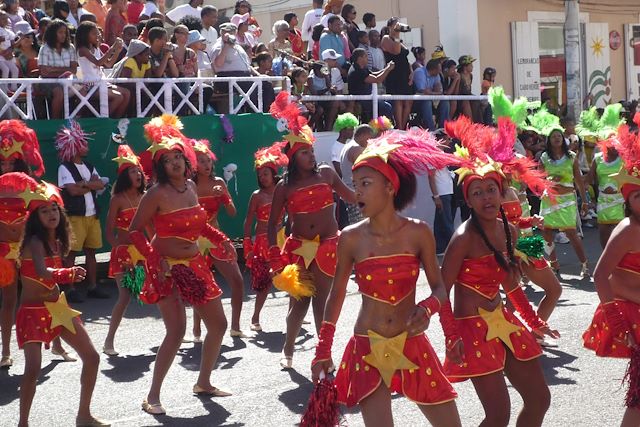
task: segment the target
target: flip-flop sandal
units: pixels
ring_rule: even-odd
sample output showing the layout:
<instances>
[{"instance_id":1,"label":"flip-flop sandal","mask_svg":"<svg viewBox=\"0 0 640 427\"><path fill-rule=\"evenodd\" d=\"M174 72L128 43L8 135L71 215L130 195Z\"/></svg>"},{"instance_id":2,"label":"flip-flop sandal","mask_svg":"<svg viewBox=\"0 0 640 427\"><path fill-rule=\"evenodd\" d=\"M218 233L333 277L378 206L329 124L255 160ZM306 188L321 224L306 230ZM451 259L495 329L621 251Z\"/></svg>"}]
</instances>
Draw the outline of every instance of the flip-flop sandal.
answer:
<instances>
[{"instance_id":1,"label":"flip-flop sandal","mask_svg":"<svg viewBox=\"0 0 640 427\"><path fill-rule=\"evenodd\" d=\"M12 365L13 367L13 359L9 356L3 356L0 360L0 369L9 369Z\"/></svg>"},{"instance_id":2,"label":"flip-flop sandal","mask_svg":"<svg viewBox=\"0 0 640 427\"><path fill-rule=\"evenodd\" d=\"M165 415L166 411L163 407L161 403L151 404L145 399L142 403L142 410L149 414L154 415Z\"/></svg>"},{"instance_id":3,"label":"flip-flop sandal","mask_svg":"<svg viewBox=\"0 0 640 427\"><path fill-rule=\"evenodd\" d=\"M196 384L193 387L193 393L198 396L224 397L232 396L232 393L221 390L215 387L212 389L207 389L203 388Z\"/></svg>"},{"instance_id":4,"label":"flip-flop sandal","mask_svg":"<svg viewBox=\"0 0 640 427\"><path fill-rule=\"evenodd\" d=\"M62 357L63 361L66 362L76 362L77 358L72 357L69 352L65 351L59 352L52 348L51 352L54 355Z\"/></svg>"},{"instance_id":5,"label":"flip-flop sandal","mask_svg":"<svg viewBox=\"0 0 640 427\"><path fill-rule=\"evenodd\" d=\"M105 355L110 356L117 356L120 354L112 348L109 348L103 347L102 351Z\"/></svg>"}]
</instances>

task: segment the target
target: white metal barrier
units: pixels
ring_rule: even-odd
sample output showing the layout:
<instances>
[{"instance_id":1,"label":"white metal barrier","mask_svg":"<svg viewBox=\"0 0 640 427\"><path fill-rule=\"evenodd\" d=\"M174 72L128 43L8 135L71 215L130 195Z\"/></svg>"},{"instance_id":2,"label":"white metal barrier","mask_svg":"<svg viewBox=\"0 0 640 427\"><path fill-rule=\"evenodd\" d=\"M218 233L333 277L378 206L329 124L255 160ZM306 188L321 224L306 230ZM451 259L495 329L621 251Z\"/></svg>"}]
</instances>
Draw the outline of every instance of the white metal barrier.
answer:
<instances>
[{"instance_id":1,"label":"white metal barrier","mask_svg":"<svg viewBox=\"0 0 640 427\"><path fill-rule=\"evenodd\" d=\"M261 76L251 77L167 78L105 78L97 81L73 79L36 78L26 79L0 79L0 118L45 119L51 117L36 117L36 96L45 103L48 112L50 108L51 96L38 85L46 84L62 86L63 94L64 118L75 118L85 107L91 115L98 117L109 117L108 92L108 85L135 85L134 96L136 108L136 117L144 117L149 115L156 109L163 113L177 114L186 111L193 114L205 114L207 104L204 99L204 86L223 83L228 84L228 93L223 95L228 97L228 112L234 115L244 108L255 113L264 112L263 82L271 82L276 90L277 82L286 90L290 90L290 80L285 77ZM372 95L341 95L303 96L302 101L370 101L372 105L372 117L378 117L378 102L398 100L477 100L486 100L487 96L465 95L378 95L377 84L372 84ZM188 85L188 89L183 93L184 85Z\"/></svg>"}]
</instances>

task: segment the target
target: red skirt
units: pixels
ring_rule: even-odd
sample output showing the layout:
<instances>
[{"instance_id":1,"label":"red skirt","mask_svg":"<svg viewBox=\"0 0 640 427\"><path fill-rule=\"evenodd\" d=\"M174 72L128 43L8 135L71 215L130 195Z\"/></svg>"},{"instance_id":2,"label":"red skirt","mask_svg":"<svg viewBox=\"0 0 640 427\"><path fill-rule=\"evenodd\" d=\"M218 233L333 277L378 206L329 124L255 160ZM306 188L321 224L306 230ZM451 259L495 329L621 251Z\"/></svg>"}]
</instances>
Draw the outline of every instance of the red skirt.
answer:
<instances>
[{"instance_id":1,"label":"red skirt","mask_svg":"<svg viewBox=\"0 0 640 427\"><path fill-rule=\"evenodd\" d=\"M532 266L537 270L543 270L547 268L549 268L549 264L547 260L543 257L539 257L541 258L530 258L529 261Z\"/></svg>"},{"instance_id":2,"label":"red skirt","mask_svg":"<svg viewBox=\"0 0 640 427\"><path fill-rule=\"evenodd\" d=\"M428 339L424 333L406 339L403 352L410 361L419 366L419 369L409 369L397 370L392 378L390 390L396 393L402 394L414 402L424 405L434 405L444 403L455 399L457 395L444 373L439 360ZM364 362L363 358L371 352L369 336L355 335L350 339L345 350L335 381L338 393L338 401L348 406L354 406L373 393L383 381L378 370Z\"/></svg>"},{"instance_id":3,"label":"red skirt","mask_svg":"<svg viewBox=\"0 0 640 427\"><path fill-rule=\"evenodd\" d=\"M108 273L108 277L113 278L117 275L122 274L129 268L133 267L132 262L131 256L128 250L130 245L119 245L112 248L109 265Z\"/></svg>"},{"instance_id":4,"label":"red skirt","mask_svg":"<svg viewBox=\"0 0 640 427\"><path fill-rule=\"evenodd\" d=\"M48 310L42 302L37 304L24 304L19 307L16 316L16 333L18 346L21 350L25 344L35 342L44 343L47 350L51 341L60 335L62 326L57 326L54 328L50 328L52 317Z\"/></svg>"},{"instance_id":5,"label":"red skirt","mask_svg":"<svg viewBox=\"0 0 640 427\"><path fill-rule=\"evenodd\" d=\"M214 261L231 262L236 260L236 253L232 252L228 249L227 245L223 245L218 243L214 243L202 235L198 240L198 244L199 246L204 244L206 248L205 255L208 262L208 265L212 265Z\"/></svg>"},{"instance_id":6,"label":"red skirt","mask_svg":"<svg viewBox=\"0 0 640 427\"><path fill-rule=\"evenodd\" d=\"M631 354L631 350L623 338L615 336L608 327L604 311L600 303L597 308L590 326L583 334L583 344L585 348L595 351L597 356L605 357L626 358L630 358ZM616 300L622 314L627 320L631 328L635 341L640 343L640 304L624 300Z\"/></svg>"},{"instance_id":7,"label":"red skirt","mask_svg":"<svg viewBox=\"0 0 640 427\"><path fill-rule=\"evenodd\" d=\"M336 267L336 251L338 240L338 235L320 241L314 260L313 260L321 271L328 276L332 277L335 275ZM302 246L304 240L290 235L286 240L282 249L282 252L287 254L292 262L306 269L303 257L292 252L294 251Z\"/></svg>"},{"instance_id":8,"label":"red skirt","mask_svg":"<svg viewBox=\"0 0 640 427\"><path fill-rule=\"evenodd\" d=\"M253 244L253 256L251 262L251 281L252 289L257 292L263 291L270 288L272 283L272 278L270 273L270 269L268 261L268 250L269 246L266 233L255 235L255 240Z\"/></svg>"},{"instance_id":9,"label":"red skirt","mask_svg":"<svg viewBox=\"0 0 640 427\"><path fill-rule=\"evenodd\" d=\"M180 265L185 266L192 271L194 275L198 280L187 286L176 286L179 294L183 301L191 303L193 295L198 294L198 301L195 305L203 304L220 296L223 293L217 284L209 267L207 261L203 255L199 254L190 259L179 260L173 259L167 259L173 272L175 266ZM161 299L172 294L175 283L171 276L164 278L159 278L157 274L148 274L139 298L144 302L148 304L155 304Z\"/></svg>"},{"instance_id":10,"label":"red skirt","mask_svg":"<svg viewBox=\"0 0 640 427\"><path fill-rule=\"evenodd\" d=\"M459 365L445 358L444 371L451 382L459 382L474 377L486 375L504 370L507 351L511 351L498 337L487 342L486 338L488 329L486 321L481 316L473 316L455 320L464 344L464 357L463 364ZM512 312L502 307L503 315L508 322L520 327L519 331L513 332L509 335L514 349L513 355L517 360L524 361L535 359L541 355L542 351L534 336L520 321Z\"/></svg>"}]
</instances>

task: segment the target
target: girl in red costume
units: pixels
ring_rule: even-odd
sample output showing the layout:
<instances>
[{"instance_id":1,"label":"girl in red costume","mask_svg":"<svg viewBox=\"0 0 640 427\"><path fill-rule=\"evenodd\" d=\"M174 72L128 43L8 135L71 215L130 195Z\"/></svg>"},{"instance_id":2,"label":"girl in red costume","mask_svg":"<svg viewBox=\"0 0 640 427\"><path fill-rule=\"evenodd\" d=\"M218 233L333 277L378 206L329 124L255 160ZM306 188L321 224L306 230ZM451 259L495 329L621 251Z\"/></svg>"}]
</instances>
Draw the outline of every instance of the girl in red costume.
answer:
<instances>
[{"instance_id":1,"label":"girl in red costume","mask_svg":"<svg viewBox=\"0 0 640 427\"><path fill-rule=\"evenodd\" d=\"M462 362L447 355L444 366L448 378L454 382L471 379L485 411L485 418L481 426L504 426L508 425L511 409L505 375L524 400L524 406L518 417L517 425L541 425L550 403L550 395L538 358L542 352L534 337L548 335L557 339L559 333L551 330L532 308L519 283L520 278L514 245L518 237L517 229L510 225L501 206L501 196L506 174L511 174L515 180L526 182L529 188L539 194L548 186L543 174L535 169L535 164L525 159L501 162L494 160L513 146L513 138L504 137L510 133L502 131L497 137L494 130L480 125L467 124L465 129L454 129L462 122L449 122L446 127L449 136L457 135L464 147L457 147L456 153L461 157L462 167L457 170L465 199L471 210L471 217L457 229L445 252L442 268L442 276L448 289L455 285L454 312L458 332L463 344L464 354ZM500 295L501 285L514 307L533 332L529 331L512 312L503 305ZM499 126L516 126L499 119Z\"/></svg>"},{"instance_id":2,"label":"girl in red costume","mask_svg":"<svg viewBox=\"0 0 640 427\"><path fill-rule=\"evenodd\" d=\"M258 150L255 154L255 168L259 189L253 192L250 198L246 218L244 224L244 232L243 247L245 263L251 270L252 288L256 293L256 297L251 327L251 331L262 331L259 318L261 310L265 302L272 283L268 260L268 249L267 228L275 186L280 180L278 169L287 164L287 159L277 147L269 147ZM255 238L253 242L251 237L254 218L256 223L255 230ZM283 211L278 218L277 223L281 225L283 218Z\"/></svg>"},{"instance_id":3,"label":"girl in red costume","mask_svg":"<svg viewBox=\"0 0 640 427\"><path fill-rule=\"evenodd\" d=\"M139 293L138 282L136 289L126 288L125 283L129 284L124 278L127 273L131 273L140 257L128 236L128 230L146 187L145 178L138 158L128 145L119 145L118 150L118 157L113 159L118 165L117 178L112 193L106 223L106 236L112 248L109 269L109 277L115 278L118 288L118 299L112 311L108 332L103 347L103 353L109 356L115 356L119 354L114 348L114 338L125 311L130 301L132 292L137 298Z\"/></svg>"},{"instance_id":4,"label":"girl in red costume","mask_svg":"<svg viewBox=\"0 0 640 427\"><path fill-rule=\"evenodd\" d=\"M194 176L194 180L197 186L198 199L200 204L205 210L208 216L209 222L214 228L219 228L217 217L220 207L224 206L228 215L232 217L236 215L237 211L223 179L213 174L216 157L209 147L209 142L205 140L192 141L197 160L197 172ZM244 282L237 261L236 251L227 252L224 247L213 248L209 247L207 251L214 267L223 277L231 287L231 305L232 309L230 337L249 338L240 330L240 318L244 295ZM201 333L199 316L195 312L194 317L194 327L193 332L195 341L199 341Z\"/></svg>"},{"instance_id":5,"label":"girl in red costume","mask_svg":"<svg viewBox=\"0 0 640 427\"><path fill-rule=\"evenodd\" d=\"M348 203L355 203L355 195L342 181L332 167L324 166L318 167L313 150L314 137L306 119L302 117L296 104L290 102L289 93L281 91L270 108L272 115L286 124L289 134L285 136L284 151L288 159L287 172L275 188L267 229L270 265L274 273L280 273L287 265L296 264L307 275L311 274L314 289L313 308L316 330L319 332L331 281L335 273L336 265L336 248L338 236L338 227L334 213L334 191ZM311 300L308 296L292 301L287 317L287 329L281 365L285 369L291 369L295 342ZM291 234L287 239L282 250L277 246L277 233L281 211L286 208L291 226Z\"/></svg>"},{"instance_id":6,"label":"girl in red costume","mask_svg":"<svg viewBox=\"0 0 640 427\"><path fill-rule=\"evenodd\" d=\"M636 349L632 349L640 342L640 328L636 327L640 320L640 140L640 136L632 133L626 124L619 128L617 142L610 141L617 150L623 161L623 166L615 177L625 201L625 217L614 229L596 266L594 279L600 302L590 326L583 334L584 346L602 357L629 358ZM621 426L636 426L640 424L640 399L638 399L638 371L629 371L631 386L626 398L627 407ZM640 126L640 113L635 113L634 122Z\"/></svg>"},{"instance_id":7,"label":"girl in red costume","mask_svg":"<svg viewBox=\"0 0 640 427\"><path fill-rule=\"evenodd\" d=\"M23 231L27 211L21 199L0 193L0 286L2 293L0 313L0 323L2 347L2 356L0 360L0 368L8 368L12 366L13 362L10 351L10 339L18 297L17 274L17 263L19 242ZM33 174L39 177L44 173L44 167L40 152L39 143L35 132L19 120L2 120L0 124L0 175L12 172L22 172L26 174L31 174L30 167L34 167ZM58 349L62 348L58 339Z\"/></svg>"},{"instance_id":8,"label":"girl in red costume","mask_svg":"<svg viewBox=\"0 0 640 427\"><path fill-rule=\"evenodd\" d=\"M461 426L455 400L456 394L446 377L437 356L424 332L433 314L439 311L446 336L454 332L453 316L435 254L435 242L432 231L425 223L402 216L398 213L414 199L416 192L416 173L445 167L456 161L454 157L441 151L436 141L427 131L405 132L391 131L372 141L352 166L357 205L367 219L343 230L338 244L336 273L328 299L312 369L313 378L316 382L322 373L332 370L331 346L336 324L345 299L347 283L355 264L356 281L363 296L353 336L347 345L336 378L338 401L349 406L360 405L365 425L392 426L391 392L401 393L417 404L430 423L435 426ZM416 284L421 264L424 268L432 291L431 296L415 305ZM447 343L450 354L461 355L460 340Z\"/></svg>"},{"instance_id":9,"label":"girl in red costume","mask_svg":"<svg viewBox=\"0 0 640 427\"><path fill-rule=\"evenodd\" d=\"M207 261L198 248L197 241L200 236L205 236L212 242L232 250L231 243L225 236L209 224L207 214L198 203L196 185L187 177L192 176L191 166L196 164L195 154L191 145L175 126L177 119L173 116L163 116L151 120L145 127L145 134L151 145L142 158L142 163L148 175L152 172L146 168L152 167L158 182L144 194L129 228L129 238L146 261L147 276L141 295L143 302L157 304L166 327L166 335L158 350L150 390L142 405L143 410L154 415L166 414L160 402L160 388L184 337L186 325L185 304L191 304L204 321L207 331L203 342L199 377L193 388L194 395L225 396L230 395L211 385L210 376L220 350L220 346L227 324L220 299L221 291L214 279ZM154 224L156 233L150 244L143 231L150 222Z\"/></svg>"},{"instance_id":10,"label":"girl in red costume","mask_svg":"<svg viewBox=\"0 0 640 427\"><path fill-rule=\"evenodd\" d=\"M0 189L20 195L29 212L26 220L24 234L20 249L22 294L16 318L16 335L19 348L24 350L25 368L20 387L20 405L19 426L27 426L31 408L41 367L41 354L42 342L47 348L54 338L60 337L73 347L83 361L81 377L80 402L76 422L76 426L105 426L109 424L93 417L89 409L98 371L99 357L79 317L81 313L68 307L64 293L60 293L59 285L83 281L86 271L81 267L62 268L62 260L69 250L70 238L69 226L58 189L50 184L43 182L39 184L25 174L11 173L0 177Z\"/></svg>"}]
</instances>

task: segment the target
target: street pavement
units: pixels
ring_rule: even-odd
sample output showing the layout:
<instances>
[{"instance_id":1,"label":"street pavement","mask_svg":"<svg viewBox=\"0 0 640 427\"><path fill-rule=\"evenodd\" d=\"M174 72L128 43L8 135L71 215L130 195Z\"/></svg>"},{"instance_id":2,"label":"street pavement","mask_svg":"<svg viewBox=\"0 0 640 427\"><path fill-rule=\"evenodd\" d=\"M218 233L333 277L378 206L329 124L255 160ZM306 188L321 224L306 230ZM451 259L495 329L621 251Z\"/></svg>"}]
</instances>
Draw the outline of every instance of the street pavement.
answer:
<instances>
[{"instance_id":1,"label":"street pavement","mask_svg":"<svg viewBox=\"0 0 640 427\"><path fill-rule=\"evenodd\" d=\"M165 381L161 398L168 415L155 417L141 411L140 405L150 385L155 354L163 336L163 325L156 307L131 304L116 337L116 348L121 354L117 357L101 356L100 369L92 406L94 415L110 421L116 426L292 426L298 423L312 388L309 368L316 340L312 325L305 325L299 339L292 372L282 371L278 364L283 341L288 298L282 292L274 292L268 298L260 319L264 330L252 339L240 340L225 336L217 368L213 374L213 384L234 394L225 398L200 398L192 395L191 390L197 376L201 349L199 344L183 343ZM578 277L579 265L570 245L557 245L562 265L563 296L549 323L563 334L557 347L545 350L542 362L552 397L551 407L545 419L544 426L611 426L619 424L623 411L624 389L620 387L627 361L598 358L581 346L581 334L589 324L598 300L593 283ZM79 398L80 362L64 363L48 351L44 351L42 369L31 414L31 426L73 426ZM0 427L17 424L19 403L18 389L24 366L23 354L14 343L12 350L15 363L11 370L0 371ZM76 306L83 314L83 319L96 348L100 351L107 331L110 312L117 295L115 284L107 281L101 284L111 295L110 300L90 300ZM334 342L334 360L337 364L351 333L361 300L354 282L350 284ZM464 427L478 425L483 417L483 411L470 381L454 385L460 397L456 400ZM396 426L428 425L416 405L401 396L395 396L392 404ZM584 241L593 269L600 251L596 229L587 229ZM427 332L438 355L443 356L444 343L439 321L435 319ZM246 279L247 294L243 308L242 327L248 333L254 298ZM363 422L358 409L345 410L345 423L350 426L362 426ZM512 413L510 425L514 425L521 403L519 395L510 387ZM230 315L230 293L223 280L219 280L224 290L223 304L228 319ZM418 301L429 293L423 272L418 283ZM532 302L539 302L543 292L534 286L526 291ZM189 337L193 310L187 309ZM310 312L306 319L313 321Z\"/></svg>"}]
</instances>

